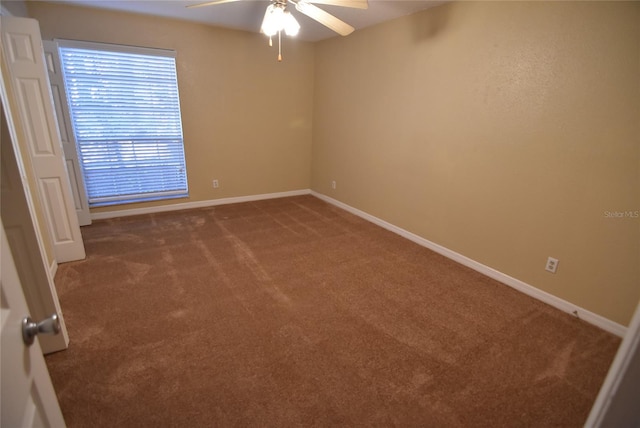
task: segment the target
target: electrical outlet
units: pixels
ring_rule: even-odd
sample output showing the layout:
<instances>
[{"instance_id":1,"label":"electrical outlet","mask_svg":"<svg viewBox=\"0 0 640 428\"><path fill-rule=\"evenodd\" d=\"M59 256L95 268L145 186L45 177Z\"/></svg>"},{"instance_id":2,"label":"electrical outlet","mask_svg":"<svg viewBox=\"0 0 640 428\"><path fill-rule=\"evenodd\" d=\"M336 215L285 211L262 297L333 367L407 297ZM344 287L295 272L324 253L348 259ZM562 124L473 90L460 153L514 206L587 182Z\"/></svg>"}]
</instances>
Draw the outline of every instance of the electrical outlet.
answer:
<instances>
[{"instance_id":1,"label":"electrical outlet","mask_svg":"<svg viewBox=\"0 0 640 428\"><path fill-rule=\"evenodd\" d=\"M331 184L332 189L334 189L335 191L336 187L336 181L332 181Z\"/></svg>"},{"instance_id":2,"label":"electrical outlet","mask_svg":"<svg viewBox=\"0 0 640 428\"><path fill-rule=\"evenodd\" d=\"M556 273L557 268L559 263L559 260L552 257L548 257L545 269L546 270L552 273Z\"/></svg>"},{"instance_id":3,"label":"electrical outlet","mask_svg":"<svg viewBox=\"0 0 640 428\"><path fill-rule=\"evenodd\" d=\"M219 181L216 179L214 179L212 183L214 189L215 188L219 188Z\"/></svg>"}]
</instances>

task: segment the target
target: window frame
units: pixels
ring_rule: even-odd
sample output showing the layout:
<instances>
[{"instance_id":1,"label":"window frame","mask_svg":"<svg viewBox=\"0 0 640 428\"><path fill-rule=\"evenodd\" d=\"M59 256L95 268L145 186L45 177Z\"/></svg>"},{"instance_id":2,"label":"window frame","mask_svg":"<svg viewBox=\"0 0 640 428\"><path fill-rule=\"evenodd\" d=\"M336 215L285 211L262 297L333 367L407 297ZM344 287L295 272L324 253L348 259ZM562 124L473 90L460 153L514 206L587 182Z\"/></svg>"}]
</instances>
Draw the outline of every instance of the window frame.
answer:
<instances>
[{"instance_id":1,"label":"window frame","mask_svg":"<svg viewBox=\"0 0 640 428\"><path fill-rule=\"evenodd\" d=\"M87 186L87 195L90 207L95 207L172 199L189 197L188 171L186 161L186 151L182 121L182 115L180 102L177 63L177 52L173 50L106 43L61 39L55 39L58 50L65 91L67 95L68 106L76 148L78 155L80 168L87 184L89 181L84 161L75 121L72 100L67 80L62 49L75 49L112 52L119 54L127 54L156 57L171 58L173 62L175 77L176 109L178 116L179 137L181 149L181 156L172 158L181 161L182 171L178 171L183 175L184 188L169 190L143 192L105 196L91 197ZM129 136L126 141L130 140L132 145L139 144L145 139L140 136L133 138Z\"/></svg>"}]
</instances>

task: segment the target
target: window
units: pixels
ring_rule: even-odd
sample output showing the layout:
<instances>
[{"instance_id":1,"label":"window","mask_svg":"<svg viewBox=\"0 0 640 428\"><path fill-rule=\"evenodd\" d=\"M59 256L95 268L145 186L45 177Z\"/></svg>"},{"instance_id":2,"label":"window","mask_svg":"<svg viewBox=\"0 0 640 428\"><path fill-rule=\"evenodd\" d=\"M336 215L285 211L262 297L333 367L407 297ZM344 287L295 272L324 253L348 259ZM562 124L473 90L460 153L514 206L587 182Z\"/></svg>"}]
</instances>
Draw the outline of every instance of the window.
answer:
<instances>
[{"instance_id":1,"label":"window","mask_svg":"<svg viewBox=\"0 0 640 428\"><path fill-rule=\"evenodd\" d=\"M96 206L183 197L188 196L188 191L174 51L58 40L58 44L71 120L73 125L80 162L83 171L90 206Z\"/></svg>"}]
</instances>

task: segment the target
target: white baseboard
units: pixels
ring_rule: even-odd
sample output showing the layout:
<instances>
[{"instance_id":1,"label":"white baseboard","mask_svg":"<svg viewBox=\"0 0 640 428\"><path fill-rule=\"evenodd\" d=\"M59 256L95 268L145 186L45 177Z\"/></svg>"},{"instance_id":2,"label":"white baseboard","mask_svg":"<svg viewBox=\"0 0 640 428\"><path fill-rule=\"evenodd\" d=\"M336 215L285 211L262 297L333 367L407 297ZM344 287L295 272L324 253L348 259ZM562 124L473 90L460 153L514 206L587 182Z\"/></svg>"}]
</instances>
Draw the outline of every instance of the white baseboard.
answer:
<instances>
[{"instance_id":1,"label":"white baseboard","mask_svg":"<svg viewBox=\"0 0 640 428\"><path fill-rule=\"evenodd\" d=\"M308 195L312 192L308 189L303 189L292 191L244 196L183 203L142 208L128 209L123 210L93 213L91 215L91 220L97 220L145 214L173 211L214 206L236 203L248 202L262 200L304 195Z\"/></svg>"},{"instance_id":2,"label":"white baseboard","mask_svg":"<svg viewBox=\"0 0 640 428\"><path fill-rule=\"evenodd\" d=\"M50 274L51 274L51 278L55 278L56 272L57 274L58 265L57 260L54 259L51 264L49 268Z\"/></svg>"},{"instance_id":3,"label":"white baseboard","mask_svg":"<svg viewBox=\"0 0 640 428\"><path fill-rule=\"evenodd\" d=\"M318 192L312 191L309 193L318 198L358 216L444 256L502 283L567 313L571 314L617 336L624 337L628 328L606 318L571 303L494 269L419 236L376 217Z\"/></svg>"}]
</instances>

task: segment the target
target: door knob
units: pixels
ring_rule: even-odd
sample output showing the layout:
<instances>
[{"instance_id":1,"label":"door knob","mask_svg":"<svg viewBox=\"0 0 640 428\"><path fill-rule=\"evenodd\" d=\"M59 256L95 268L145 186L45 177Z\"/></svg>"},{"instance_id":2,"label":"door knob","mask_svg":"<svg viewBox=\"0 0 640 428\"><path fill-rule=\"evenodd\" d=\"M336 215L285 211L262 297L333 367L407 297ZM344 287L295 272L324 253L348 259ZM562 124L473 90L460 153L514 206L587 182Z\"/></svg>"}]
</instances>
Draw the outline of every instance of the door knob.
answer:
<instances>
[{"instance_id":1,"label":"door knob","mask_svg":"<svg viewBox=\"0 0 640 428\"><path fill-rule=\"evenodd\" d=\"M33 321L31 317L29 316L24 317L22 321L22 334L25 345L29 346L33 344L36 335L40 333L56 335L60 332L60 323L58 315L54 313L49 317L37 323Z\"/></svg>"}]
</instances>

